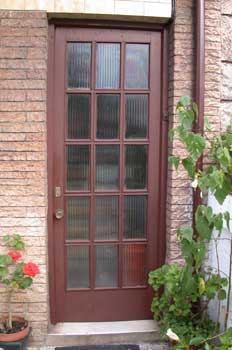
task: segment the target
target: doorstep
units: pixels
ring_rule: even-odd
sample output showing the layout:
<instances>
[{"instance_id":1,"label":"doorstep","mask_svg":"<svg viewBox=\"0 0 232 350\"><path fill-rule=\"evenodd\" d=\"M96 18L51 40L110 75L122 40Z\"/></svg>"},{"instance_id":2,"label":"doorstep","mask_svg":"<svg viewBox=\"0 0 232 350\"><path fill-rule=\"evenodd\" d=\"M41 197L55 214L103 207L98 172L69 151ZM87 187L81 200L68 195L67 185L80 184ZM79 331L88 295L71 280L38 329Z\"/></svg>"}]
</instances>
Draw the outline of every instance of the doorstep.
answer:
<instances>
[{"instance_id":1,"label":"doorstep","mask_svg":"<svg viewBox=\"0 0 232 350\"><path fill-rule=\"evenodd\" d=\"M46 346L70 346L87 345L110 344L115 343L119 344L124 343L137 344L158 342L160 339L159 329L157 323L153 320L138 320L134 321L126 321L104 322L71 322L59 323L50 326L46 342Z\"/></svg>"}]
</instances>

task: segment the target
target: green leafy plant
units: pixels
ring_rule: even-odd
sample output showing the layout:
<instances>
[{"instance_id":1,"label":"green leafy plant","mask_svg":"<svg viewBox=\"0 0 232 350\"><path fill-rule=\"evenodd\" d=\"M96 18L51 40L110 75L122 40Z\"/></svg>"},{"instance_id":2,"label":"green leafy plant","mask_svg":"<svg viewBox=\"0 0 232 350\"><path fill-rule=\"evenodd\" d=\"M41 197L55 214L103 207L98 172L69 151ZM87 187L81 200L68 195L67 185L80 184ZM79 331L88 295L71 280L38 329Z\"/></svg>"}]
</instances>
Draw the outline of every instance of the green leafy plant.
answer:
<instances>
[{"instance_id":1,"label":"green leafy plant","mask_svg":"<svg viewBox=\"0 0 232 350\"><path fill-rule=\"evenodd\" d=\"M12 319L11 302L13 293L19 290L24 290L28 288L33 284L33 280L35 276L39 273L39 269L37 265L32 262L27 262L22 261L22 253L25 248L25 244L22 239L20 235L16 234L11 236L6 234L3 238L3 247L8 250L8 252L0 255L0 284L6 287L8 295L8 316L6 322L2 322L0 325L0 333L5 333L12 332Z\"/></svg>"},{"instance_id":2,"label":"green leafy plant","mask_svg":"<svg viewBox=\"0 0 232 350\"><path fill-rule=\"evenodd\" d=\"M197 207L195 214L195 227L184 227L176 231L184 261L184 266L172 265L164 265L149 274L149 283L155 292L151 308L155 319L159 321L164 339L168 338L175 340L175 346L180 349L190 349L195 346L208 350L213 347L212 342L215 338L219 338L218 331L218 324L210 320L207 313L208 303L215 298L222 300L227 298L226 290L228 279L220 275L220 271L209 269L202 270L202 266L205 258L207 245L212 238L213 232L218 232L218 237L220 237L223 227L224 220L229 230L230 218L229 212L214 214L211 207L202 204ZM176 136L185 147L185 157L173 155L169 157L169 161L177 170L182 165L187 172L189 176L193 190L199 189L203 194L209 191L213 194L219 203L223 203L228 194L232 193L232 129L230 125L225 132L209 140L201 135L192 131L194 121L198 116L198 109L196 104L191 102L189 97L183 96L178 103L177 107L180 123L175 129L171 129L169 133L170 141ZM206 149L207 141L210 149L209 155L212 162L204 171L198 170L198 161ZM232 344L232 330L228 329L220 338L220 349L227 350ZM206 129L211 129L207 119L205 125Z\"/></svg>"}]
</instances>

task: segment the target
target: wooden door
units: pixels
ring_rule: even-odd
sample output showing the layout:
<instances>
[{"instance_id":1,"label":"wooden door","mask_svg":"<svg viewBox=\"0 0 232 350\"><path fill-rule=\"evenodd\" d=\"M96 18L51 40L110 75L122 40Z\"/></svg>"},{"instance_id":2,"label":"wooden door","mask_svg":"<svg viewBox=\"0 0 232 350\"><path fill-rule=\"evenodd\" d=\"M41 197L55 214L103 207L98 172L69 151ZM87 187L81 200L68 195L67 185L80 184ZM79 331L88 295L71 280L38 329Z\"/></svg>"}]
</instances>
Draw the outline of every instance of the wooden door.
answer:
<instances>
[{"instance_id":1,"label":"wooden door","mask_svg":"<svg viewBox=\"0 0 232 350\"><path fill-rule=\"evenodd\" d=\"M54 253L54 301L57 321L101 321L142 319L151 318L150 307L152 293L147 284L148 271L158 266L160 253L159 228L160 157L161 129L160 113L161 95L161 32L144 31L77 28L57 28L55 34L54 65L54 99L52 123L53 135L53 239L51 243Z\"/></svg>"}]
</instances>

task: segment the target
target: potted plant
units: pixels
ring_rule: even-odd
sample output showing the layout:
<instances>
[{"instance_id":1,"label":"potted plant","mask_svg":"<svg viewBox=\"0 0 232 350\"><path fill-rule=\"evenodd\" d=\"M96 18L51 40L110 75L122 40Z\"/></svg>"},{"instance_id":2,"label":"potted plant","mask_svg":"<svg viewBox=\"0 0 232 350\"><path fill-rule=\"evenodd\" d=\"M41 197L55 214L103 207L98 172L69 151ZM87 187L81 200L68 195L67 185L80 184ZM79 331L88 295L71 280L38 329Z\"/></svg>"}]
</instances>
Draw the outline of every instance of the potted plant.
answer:
<instances>
[{"instance_id":1,"label":"potted plant","mask_svg":"<svg viewBox=\"0 0 232 350\"><path fill-rule=\"evenodd\" d=\"M6 342L13 341L17 341L23 339L28 334L29 330L28 321L21 317L12 316L12 296L19 290L24 290L28 288L33 284L34 278L39 272L38 266L32 262L24 262L22 259L22 254L25 248L25 244L20 235L16 234L14 236L6 235L2 238L3 244L1 245L5 251L3 254L0 254L0 285L6 288L8 314L0 320L0 341Z\"/></svg>"},{"instance_id":2,"label":"potted plant","mask_svg":"<svg viewBox=\"0 0 232 350\"><path fill-rule=\"evenodd\" d=\"M228 350L232 345L232 328L227 329L228 308L224 323L224 329L220 334L218 322L210 319L207 311L209 303L216 298L220 301L227 298L226 287L231 285L231 276L223 276L219 270L204 266L207 248L210 241L214 239L213 232L217 231L217 236L219 240L225 222L229 231L230 227L230 213L226 211L215 214L210 206L201 203L194 214L195 218L193 227L183 227L178 230L177 235L184 261L183 265L164 265L149 273L149 283L155 291L151 309L154 314L154 319L159 321L163 338L170 341L173 346L178 349L192 349L196 348L204 350L217 349ZM181 157L174 155L169 158L170 163L178 170L179 166L183 166L188 173L193 190L199 190L202 196L210 191L219 203L223 203L228 194L232 193L232 131L230 126L225 133L214 137L210 140L198 133L192 132L192 127L198 112L197 105L191 102L189 97L183 96L178 103L177 107L180 123L175 129L171 129L169 134L171 141L175 134L184 146L185 155ZM198 169L198 161L206 149L206 144L210 151L211 163L206 166L203 171ZM210 125L206 119L205 127L210 130ZM219 343L215 345L216 339Z\"/></svg>"}]
</instances>

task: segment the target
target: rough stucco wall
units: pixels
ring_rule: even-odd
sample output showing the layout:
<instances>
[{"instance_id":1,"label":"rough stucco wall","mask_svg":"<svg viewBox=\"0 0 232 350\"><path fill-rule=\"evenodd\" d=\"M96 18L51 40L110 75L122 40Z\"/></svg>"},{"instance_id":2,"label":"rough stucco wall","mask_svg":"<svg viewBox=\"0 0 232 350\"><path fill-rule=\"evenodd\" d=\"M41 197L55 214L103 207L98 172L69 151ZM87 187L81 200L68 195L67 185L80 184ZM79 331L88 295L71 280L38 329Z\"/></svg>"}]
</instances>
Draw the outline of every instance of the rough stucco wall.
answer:
<instances>
[{"instance_id":1,"label":"rough stucco wall","mask_svg":"<svg viewBox=\"0 0 232 350\"><path fill-rule=\"evenodd\" d=\"M24 293L16 293L13 297L13 310L20 313L24 312L30 321L33 328L33 339L35 343L42 342L47 332L48 306L47 259L47 166L46 137L46 90L47 68L47 17L45 12L29 12L5 11L1 10L0 15L0 159L1 163L0 176L1 185L0 194L0 235L18 233L24 237L28 248L26 252L26 260L35 262L39 264L41 273L36 279L32 288ZM7 312L5 303L6 296L0 288L0 313Z\"/></svg>"},{"instance_id":2,"label":"rough stucco wall","mask_svg":"<svg viewBox=\"0 0 232 350\"><path fill-rule=\"evenodd\" d=\"M222 62L221 77L222 78L221 85L221 118L222 128L224 129L229 123L232 118L232 0L223 0L221 8L221 26L223 35L222 36L222 47L221 58Z\"/></svg>"},{"instance_id":3,"label":"rough stucco wall","mask_svg":"<svg viewBox=\"0 0 232 350\"><path fill-rule=\"evenodd\" d=\"M194 37L193 33L194 19L194 1L190 0L176 0L176 18L170 29L169 38L169 126L174 128L177 124L178 118L176 114L176 105L180 97L184 95L192 96L194 83ZM177 173L169 164L168 173L167 202L167 219L166 258L166 263L182 262L182 259L176 237L176 230L182 226L186 226L191 225L192 215L192 192L186 172L182 169ZM185 152L178 140L175 138L173 143L169 143L169 155L176 154L181 155Z\"/></svg>"}]
</instances>

